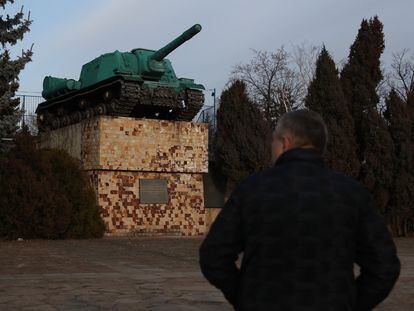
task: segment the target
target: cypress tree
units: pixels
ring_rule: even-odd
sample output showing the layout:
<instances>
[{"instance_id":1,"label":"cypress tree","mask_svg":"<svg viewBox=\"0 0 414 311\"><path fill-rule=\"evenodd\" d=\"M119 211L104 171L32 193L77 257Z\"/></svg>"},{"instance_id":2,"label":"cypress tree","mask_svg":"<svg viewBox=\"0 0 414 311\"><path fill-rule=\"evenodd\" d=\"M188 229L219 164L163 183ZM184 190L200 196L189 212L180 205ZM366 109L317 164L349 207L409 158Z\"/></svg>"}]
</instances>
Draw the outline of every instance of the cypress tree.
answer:
<instances>
[{"instance_id":1,"label":"cypress tree","mask_svg":"<svg viewBox=\"0 0 414 311\"><path fill-rule=\"evenodd\" d=\"M384 42L383 26L376 15L375 17L369 20L363 20L355 40L350 49L348 60L341 73L341 81L343 89L350 111L355 123L355 131L357 142L359 146L359 154L360 160L362 160L365 147L365 143L363 139L364 134L361 123L367 120L364 115L367 111L376 108L379 102L379 97L376 91L377 86L383 77L380 66L380 57L385 47Z\"/></svg>"},{"instance_id":2,"label":"cypress tree","mask_svg":"<svg viewBox=\"0 0 414 311\"><path fill-rule=\"evenodd\" d=\"M409 117L411 121L411 142L414 147L414 92L413 92L408 95L406 103ZM412 159L413 163L413 167L414 165L414 154ZM414 172L413 173L414 175Z\"/></svg>"},{"instance_id":3,"label":"cypress tree","mask_svg":"<svg viewBox=\"0 0 414 311\"><path fill-rule=\"evenodd\" d=\"M13 16L5 15L0 15L0 42L1 46L0 51L0 138L10 137L16 132L18 123L20 121L21 113L19 106L20 102L18 98L15 98L15 93L19 87L18 78L20 72L31 59L32 53L31 49L23 52L21 56L17 57L16 59L12 59L10 51L10 47L14 46L18 41L23 39L24 34L28 32L31 24L30 15L26 18L24 15L22 6L22 10ZM0 6L5 10L6 5L9 3L13 4L14 0L0 0ZM5 147L0 139L0 151L4 151Z\"/></svg>"},{"instance_id":4,"label":"cypress tree","mask_svg":"<svg viewBox=\"0 0 414 311\"><path fill-rule=\"evenodd\" d=\"M216 165L226 179L227 191L231 191L240 180L255 172L259 171L267 167L270 163L271 152L270 151L270 144L271 134L268 125L257 106L249 98L246 91L246 86L244 82L236 80L227 89L222 92L220 99L220 105L217 114L217 129L215 139L215 153Z\"/></svg>"},{"instance_id":5,"label":"cypress tree","mask_svg":"<svg viewBox=\"0 0 414 311\"><path fill-rule=\"evenodd\" d=\"M357 36L351 47L348 62L344 67L341 74L341 83L349 109L354 120L356 141L358 146L358 155L361 165L359 180L374 194L377 210L386 215L393 182L393 164L394 156L393 143L385 120L378 110L379 98L376 90L383 77L380 66L380 57L384 49L384 42L383 25L376 16L369 20L363 20Z\"/></svg>"},{"instance_id":6,"label":"cypress tree","mask_svg":"<svg viewBox=\"0 0 414 311\"><path fill-rule=\"evenodd\" d=\"M373 194L375 199L377 209L385 216L390 217L387 208L392 190L393 181L394 145L385 120L376 108L369 108L367 112L363 113L361 123L362 138L365 144L365 147L362 156L361 169L359 179Z\"/></svg>"},{"instance_id":7,"label":"cypress tree","mask_svg":"<svg viewBox=\"0 0 414 311\"><path fill-rule=\"evenodd\" d=\"M392 88L386 100L386 107L385 116L388 120L390 133L394 144L394 168L392 193L390 201L390 206L392 210L390 220L393 231L400 235L406 235L413 230L412 223L413 225L414 208L413 204L414 200L414 165L413 161L414 151L414 147L412 137L412 120L410 114L408 105L399 97L396 91Z\"/></svg>"},{"instance_id":8,"label":"cypress tree","mask_svg":"<svg viewBox=\"0 0 414 311\"><path fill-rule=\"evenodd\" d=\"M331 167L348 175L353 177L357 177L359 170L359 163L356 152L357 148L354 136L354 128L353 121L347 106L341 86L335 64L325 47L323 47L317 60L315 76L308 89L308 93L305 99L305 103L306 107L321 114L327 124L328 130L328 142L326 158Z\"/></svg>"}]
</instances>

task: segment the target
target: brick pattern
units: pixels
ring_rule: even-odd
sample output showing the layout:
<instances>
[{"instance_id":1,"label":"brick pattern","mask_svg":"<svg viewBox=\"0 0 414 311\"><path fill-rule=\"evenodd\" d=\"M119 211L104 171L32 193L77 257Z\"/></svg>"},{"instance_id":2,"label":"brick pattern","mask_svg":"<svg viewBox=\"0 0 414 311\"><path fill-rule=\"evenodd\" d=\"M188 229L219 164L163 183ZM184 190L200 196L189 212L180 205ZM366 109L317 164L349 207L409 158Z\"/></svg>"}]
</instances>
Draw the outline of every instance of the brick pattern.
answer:
<instances>
[{"instance_id":1,"label":"brick pattern","mask_svg":"<svg viewBox=\"0 0 414 311\"><path fill-rule=\"evenodd\" d=\"M203 183L201 174L140 172L99 170L89 172L93 181L97 187L99 204L103 210L103 218L107 228L107 232L111 234L119 234L129 232L145 233L149 232L174 234L191 236L205 234L205 214L203 194ZM140 204L139 179L166 179L169 197L168 204Z\"/></svg>"},{"instance_id":2,"label":"brick pattern","mask_svg":"<svg viewBox=\"0 0 414 311\"><path fill-rule=\"evenodd\" d=\"M119 117L101 117L100 122L100 168L119 170L159 171L166 172L188 172L199 173L208 171L208 160L207 156L208 148L208 141L207 135L208 129L206 124L198 124L190 122L174 122L161 120L145 119L139 119Z\"/></svg>"},{"instance_id":3,"label":"brick pattern","mask_svg":"<svg viewBox=\"0 0 414 311\"><path fill-rule=\"evenodd\" d=\"M197 124L189 122L175 122L162 120L140 119L122 117L100 116L100 117L59 129L43 136L40 144L45 147L54 147L70 151L67 146L76 151L71 153L80 159L84 168L88 173L95 190L105 223L109 234L121 234L129 232L160 233L187 235L203 235L206 227L205 220L204 195L202 173L208 172L208 129L206 124ZM141 204L139 196L139 182L140 178L151 179L168 179L169 204Z\"/></svg>"}]
</instances>

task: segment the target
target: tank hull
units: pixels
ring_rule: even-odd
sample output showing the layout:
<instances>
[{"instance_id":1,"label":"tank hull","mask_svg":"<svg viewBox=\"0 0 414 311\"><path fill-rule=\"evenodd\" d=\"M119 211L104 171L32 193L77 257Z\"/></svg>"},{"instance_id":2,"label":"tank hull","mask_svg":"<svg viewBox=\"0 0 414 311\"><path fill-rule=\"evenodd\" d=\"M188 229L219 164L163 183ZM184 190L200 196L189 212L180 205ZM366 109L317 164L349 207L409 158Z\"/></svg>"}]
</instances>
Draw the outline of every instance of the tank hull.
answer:
<instances>
[{"instance_id":1,"label":"tank hull","mask_svg":"<svg viewBox=\"0 0 414 311\"><path fill-rule=\"evenodd\" d=\"M185 121L191 121L203 105L204 99L204 95L200 88L186 88L178 92L173 88L161 84L149 85L141 80L129 80L122 76L116 76L87 88L72 91L60 96L47 100L39 105L36 111L38 119L38 123L39 131L48 131L79 122L84 119L92 118L97 115L104 115Z\"/></svg>"}]
</instances>

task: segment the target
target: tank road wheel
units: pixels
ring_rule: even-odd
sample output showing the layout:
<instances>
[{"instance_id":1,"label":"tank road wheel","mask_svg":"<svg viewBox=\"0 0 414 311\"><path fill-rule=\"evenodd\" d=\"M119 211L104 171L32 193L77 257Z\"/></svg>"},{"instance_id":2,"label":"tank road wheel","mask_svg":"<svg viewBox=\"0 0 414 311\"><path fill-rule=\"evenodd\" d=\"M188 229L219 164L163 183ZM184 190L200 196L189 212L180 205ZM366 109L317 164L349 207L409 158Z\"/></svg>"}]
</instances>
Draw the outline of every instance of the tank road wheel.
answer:
<instances>
[{"instance_id":1,"label":"tank road wheel","mask_svg":"<svg viewBox=\"0 0 414 311\"><path fill-rule=\"evenodd\" d=\"M118 105L118 100L113 100L108 104L107 105L107 111L112 115L114 115L116 111L116 109Z\"/></svg>"},{"instance_id":2,"label":"tank road wheel","mask_svg":"<svg viewBox=\"0 0 414 311\"><path fill-rule=\"evenodd\" d=\"M70 117L71 119L71 123L77 123L81 121L82 119L82 113L80 111L76 111L72 113Z\"/></svg>"},{"instance_id":3,"label":"tank road wheel","mask_svg":"<svg viewBox=\"0 0 414 311\"><path fill-rule=\"evenodd\" d=\"M56 111L57 116L61 117L65 115L66 111L65 111L64 107L58 107L58 109Z\"/></svg>"},{"instance_id":4,"label":"tank road wheel","mask_svg":"<svg viewBox=\"0 0 414 311\"><path fill-rule=\"evenodd\" d=\"M79 99L78 105L80 109L84 109L87 105L87 101L85 99L81 99L80 101Z\"/></svg>"},{"instance_id":5,"label":"tank road wheel","mask_svg":"<svg viewBox=\"0 0 414 311\"><path fill-rule=\"evenodd\" d=\"M60 126L63 127L64 127L70 124L70 117L66 115L67 116L64 116L60 117Z\"/></svg>"},{"instance_id":6,"label":"tank road wheel","mask_svg":"<svg viewBox=\"0 0 414 311\"><path fill-rule=\"evenodd\" d=\"M53 116L51 119L51 127L52 129L56 129L60 127L61 125L61 123L58 117Z\"/></svg>"},{"instance_id":7,"label":"tank road wheel","mask_svg":"<svg viewBox=\"0 0 414 311\"><path fill-rule=\"evenodd\" d=\"M84 117L85 119L89 119L93 117L94 116L94 112L93 108L89 108L85 110L84 113Z\"/></svg>"},{"instance_id":8,"label":"tank road wheel","mask_svg":"<svg viewBox=\"0 0 414 311\"><path fill-rule=\"evenodd\" d=\"M105 104L98 104L98 105L94 107L94 114L97 115L105 115L107 111L107 108Z\"/></svg>"}]
</instances>

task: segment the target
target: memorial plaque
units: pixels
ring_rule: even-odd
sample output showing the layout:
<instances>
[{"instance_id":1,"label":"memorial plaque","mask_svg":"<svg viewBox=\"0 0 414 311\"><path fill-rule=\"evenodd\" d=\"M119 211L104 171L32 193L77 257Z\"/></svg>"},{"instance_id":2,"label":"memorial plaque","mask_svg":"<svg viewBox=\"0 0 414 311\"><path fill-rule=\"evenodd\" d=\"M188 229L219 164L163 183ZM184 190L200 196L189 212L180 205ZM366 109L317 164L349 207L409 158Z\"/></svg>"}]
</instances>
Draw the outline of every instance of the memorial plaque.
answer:
<instances>
[{"instance_id":1,"label":"memorial plaque","mask_svg":"<svg viewBox=\"0 0 414 311\"><path fill-rule=\"evenodd\" d=\"M163 179L139 179L140 195L140 204L153 204L155 203L160 204L168 204L168 199L167 180Z\"/></svg>"}]
</instances>

